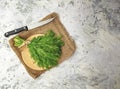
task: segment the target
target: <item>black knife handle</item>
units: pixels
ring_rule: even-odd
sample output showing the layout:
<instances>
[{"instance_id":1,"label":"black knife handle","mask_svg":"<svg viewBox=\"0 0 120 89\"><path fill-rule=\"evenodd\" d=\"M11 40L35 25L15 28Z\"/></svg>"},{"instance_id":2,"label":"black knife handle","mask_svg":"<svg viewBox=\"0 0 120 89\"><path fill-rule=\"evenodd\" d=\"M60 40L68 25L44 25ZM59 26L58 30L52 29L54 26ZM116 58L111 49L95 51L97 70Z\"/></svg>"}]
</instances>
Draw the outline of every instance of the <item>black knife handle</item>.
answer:
<instances>
[{"instance_id":1,"label":"black knife handle","mask_svg":"<svg viewBox=\"0 0 120 89\"><path fill-rule=\"evenodd\" d=\"M16 34L22 31L27 31L28 29L28 27L27 26L23 26L25 27L18 28L14 30L7 32L3 35L6 37L10 37L8 36Z\"/></svg>"}]
</instances>

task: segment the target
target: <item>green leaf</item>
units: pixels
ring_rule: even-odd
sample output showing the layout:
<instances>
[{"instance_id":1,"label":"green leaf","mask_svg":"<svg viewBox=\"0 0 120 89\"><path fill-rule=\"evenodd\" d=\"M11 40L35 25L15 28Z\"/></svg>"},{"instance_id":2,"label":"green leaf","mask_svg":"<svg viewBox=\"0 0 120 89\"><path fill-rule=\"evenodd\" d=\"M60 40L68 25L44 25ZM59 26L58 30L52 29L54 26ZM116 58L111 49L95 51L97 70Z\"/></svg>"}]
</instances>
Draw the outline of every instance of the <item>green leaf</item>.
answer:
<instances>
[{"instance_id":1,"label":"green leaf","mask_svg":"<svg viewBox=\"0 0 120 89\"><path fill-rule=\"evenodd\" d=\"M61 48L64 44L64 42L62 40L62 36L56 36L54 32L51 30L49 30L49 32L48 30L44 36L39 36L35 38L34 37L28 45L28 46L30 53L31 57L36 61L38 66L48 69L52 67L57 65L58 63L58 61L60 57L62 52L61 53Z\"/></svg>"}]
</instances>

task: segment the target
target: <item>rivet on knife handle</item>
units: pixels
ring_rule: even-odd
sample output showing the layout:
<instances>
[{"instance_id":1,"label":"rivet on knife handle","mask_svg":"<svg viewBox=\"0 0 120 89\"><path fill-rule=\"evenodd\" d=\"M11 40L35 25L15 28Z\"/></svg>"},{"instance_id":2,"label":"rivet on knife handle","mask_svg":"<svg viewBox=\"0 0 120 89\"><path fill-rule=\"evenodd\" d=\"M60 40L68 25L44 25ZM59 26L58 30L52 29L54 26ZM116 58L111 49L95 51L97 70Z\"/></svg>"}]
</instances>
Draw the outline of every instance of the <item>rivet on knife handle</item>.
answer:
<instances>
[{"instance_id":1,"label":"rivet on knife handle","mask_svg":"<svg viewBox=\"0 0 120 89\"><path fill-rule=\"evenodd\" d=\"M28 29L28 27L26 26L19 28L5 33L4 36L6 37L10 37L8 36L13 35L22 31L27 31Z\"/></svg>"}]
</instances>

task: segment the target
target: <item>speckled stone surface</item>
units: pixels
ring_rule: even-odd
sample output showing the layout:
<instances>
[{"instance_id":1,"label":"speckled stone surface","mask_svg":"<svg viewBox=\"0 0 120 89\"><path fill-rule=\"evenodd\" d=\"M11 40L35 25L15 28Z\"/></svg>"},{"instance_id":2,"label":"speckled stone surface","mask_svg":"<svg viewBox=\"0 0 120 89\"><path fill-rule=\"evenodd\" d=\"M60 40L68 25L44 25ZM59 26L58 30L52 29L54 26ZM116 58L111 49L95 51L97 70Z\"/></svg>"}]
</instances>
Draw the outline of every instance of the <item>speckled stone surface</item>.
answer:
<instances>
[{"instance_id":1,"label":"speckled stone surface","mask_svg":"<svg viewBox=\"0 0 120 89\"><path fill-rule=\"evenodd\" d=\"M0 89L120 89L120 32L120 0L0 0ZM45 16L53 12L57 12L60 16L61 21L64 25L69 33L75 41L77 48L75 54L69 59L58 66L46 72L36 79L35 80L30 77L19 60L15 54L11 49L8 43L9 38L5 38L3 34L7 31L9 31L15 28L19 27L38 21Z\"/></svg>"}]
</instances>

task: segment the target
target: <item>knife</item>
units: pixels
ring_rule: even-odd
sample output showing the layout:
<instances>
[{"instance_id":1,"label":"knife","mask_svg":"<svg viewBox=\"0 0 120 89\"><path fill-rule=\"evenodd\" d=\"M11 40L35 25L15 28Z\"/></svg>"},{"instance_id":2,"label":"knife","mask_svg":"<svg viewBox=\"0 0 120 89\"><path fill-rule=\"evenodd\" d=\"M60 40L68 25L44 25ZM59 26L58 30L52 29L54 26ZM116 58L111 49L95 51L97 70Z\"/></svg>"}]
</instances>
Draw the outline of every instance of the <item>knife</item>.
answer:
<instances>
[{"instance_id":1,"label":"knife","mask_svg":"<svg viewBox=\"0 0 120 89\"><path fill-rule=\"evenodd\" d=\"M10 37L8 36L13 35L23 31L27 31L31 29L35 28L39 26L42 26L48 23L49 23L55 19L55 17L48 19L44 21L38 22L37 23L26 26L21 27L13 30L5 33L4 36L6 37Z\"/></svg>"}]
</instances>

